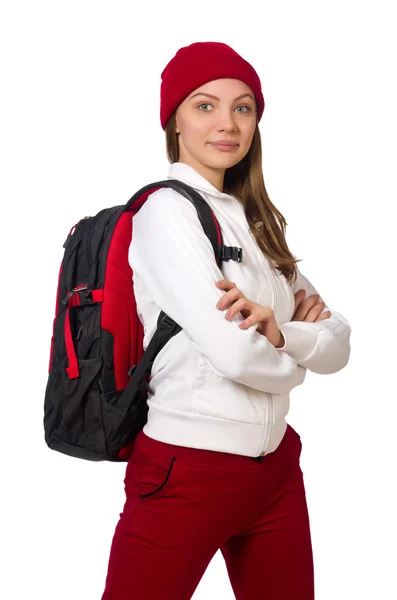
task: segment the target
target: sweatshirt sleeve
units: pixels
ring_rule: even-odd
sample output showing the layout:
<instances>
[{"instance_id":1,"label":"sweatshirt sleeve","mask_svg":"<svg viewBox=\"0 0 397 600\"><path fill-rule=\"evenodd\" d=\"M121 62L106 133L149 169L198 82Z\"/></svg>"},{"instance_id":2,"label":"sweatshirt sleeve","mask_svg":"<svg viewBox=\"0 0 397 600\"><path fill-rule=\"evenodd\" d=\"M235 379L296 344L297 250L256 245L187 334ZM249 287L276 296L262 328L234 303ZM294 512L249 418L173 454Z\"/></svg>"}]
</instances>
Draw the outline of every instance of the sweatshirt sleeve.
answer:
<instances>
[{"instance_id":1,"label":"sweatshirt sleeve","mask_svg":"<svg viewBox=\"0 0 397 600\"><path fill-rule=\"evenodd\" d=\"M205 356L210 367L219 375L261 391L277 394L289 393L291 389L303 383L307 371L288 353L282 353L254 328L240 329L239 324L244 320L240 312L229 321L225 319L225 312L217 310L216 305L225 292L214 285L224 277L216 262L212 246L203 229L194 205L182 195L170 188L162 188L150 194L144 204L133 218L133 232L129 252L130 267L143 279L156 305L179 324L191 341L192 345Z\"/></svg>"},{"instance_id":2,"label":"sweatshirt sleeve","mask_svg":"<svg viewBox=\"0 0 397 600\"><path fill-rule=\"evenodd\" d=\"M289 354L301 365L313 372L321 374L332 374L344 368L348 362L350 354L350 338L351 328L347 319L339 312L325 306L322 313L331 310L331 316L319 322L293 321L278 325L286 343L278 349ZM297 281L291 283L293 294L303 288L306 292L305 299L310 295L319 293L308 279L300 271L298 267Z\"/></svg>"}]
</instances>

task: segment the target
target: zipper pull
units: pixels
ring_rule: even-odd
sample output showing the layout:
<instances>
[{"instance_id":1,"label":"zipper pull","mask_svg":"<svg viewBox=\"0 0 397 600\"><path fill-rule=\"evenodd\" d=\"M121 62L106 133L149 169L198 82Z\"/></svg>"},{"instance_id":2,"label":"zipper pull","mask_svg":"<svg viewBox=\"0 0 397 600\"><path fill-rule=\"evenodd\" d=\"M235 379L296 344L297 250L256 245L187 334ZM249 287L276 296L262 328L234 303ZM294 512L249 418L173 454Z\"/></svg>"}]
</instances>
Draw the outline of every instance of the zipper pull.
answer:
<instances>
[{"instance_id":1,"label":"zipper pull","mask_svg":"<svg viewBox=\"0 0 397 600\"><path fill-rule=\"evenodd\" d=\"M90 217L86 216L85 217L81 219L71 228L65 241L63 245L63 248L67 249L66 248L74 232L74 231L78 225L89 218Z\"/></svg>"}]
</instances>

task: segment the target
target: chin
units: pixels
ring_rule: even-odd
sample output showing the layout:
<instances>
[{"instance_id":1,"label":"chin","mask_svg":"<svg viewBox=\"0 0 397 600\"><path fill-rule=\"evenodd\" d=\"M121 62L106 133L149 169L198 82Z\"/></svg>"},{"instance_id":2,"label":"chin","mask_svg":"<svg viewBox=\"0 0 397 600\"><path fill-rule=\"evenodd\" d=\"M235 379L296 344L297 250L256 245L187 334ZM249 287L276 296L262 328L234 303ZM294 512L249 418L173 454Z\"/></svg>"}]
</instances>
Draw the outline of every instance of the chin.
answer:
<instances>
[{"instance_id":1,"label":"chin","mask_svg":"<svg viewBox=\"0 0 397 600\"><path fill-rule=\"evenodd\" d=\"M210 168L215 169L227 169L233 167L238 162L234 157L234 160L229 159L225 158L222 161L222 158L217 161L206 161L206 165Z\"/></svg>"},{"instance_id":2,"label":"chin","mask_svg":"<svg viewBox=\"0 0 397 600\"><path fill-rule=\"evenodd\" d=\"M218 151L218 155L214 157L214 151L211 149L208 150L211 152L211 162L216 163L222 164L227 163L234 163L239 162L241 153L240 151L234 152L224 152Z\"/></svg>"}]
</instances>

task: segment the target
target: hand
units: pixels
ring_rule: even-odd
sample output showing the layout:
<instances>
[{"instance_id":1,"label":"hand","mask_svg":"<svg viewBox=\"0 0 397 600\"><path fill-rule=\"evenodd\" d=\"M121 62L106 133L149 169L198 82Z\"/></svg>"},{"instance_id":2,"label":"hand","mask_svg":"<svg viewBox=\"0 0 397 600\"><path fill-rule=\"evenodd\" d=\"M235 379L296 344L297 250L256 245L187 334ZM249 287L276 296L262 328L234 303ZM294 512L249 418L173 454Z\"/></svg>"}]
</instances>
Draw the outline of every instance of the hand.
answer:
<instances>
[{"instance_id":1,"label":"hand","mask_svg":"<svg viewBox=\"0 0 397 600\"><path fill-rule=\"evenodd\" d=\"M329 310L320 315L321 311L324 309L325 305L324 301L317 302L320 298L319 294L312 294L305 299L306 289L300 289L294 294L295 300L295 307L294 314L290 321L295 321L318 322L330 317L332 313Z\"/></svg>"},{"instance_id":2,"label":"hand","mask_svg":"<svg viewBox=\"0 0 397 600\"><path fill-rule=\"evenodd\" d=\"M229 320L239 311L245 319L239 325L240 329L246 329L258 323L257 332L264 336L276 347L280 347L284 345L285 341L283 336L278 327L273 311L270 307L266 307L248 300L241 291L237 288L235 283L229 281L224 279L217 282L216 286L220 289L227 291L218 302L216 307L220 310L228 309L225 318Z\"/></svg>"}]
</instances>

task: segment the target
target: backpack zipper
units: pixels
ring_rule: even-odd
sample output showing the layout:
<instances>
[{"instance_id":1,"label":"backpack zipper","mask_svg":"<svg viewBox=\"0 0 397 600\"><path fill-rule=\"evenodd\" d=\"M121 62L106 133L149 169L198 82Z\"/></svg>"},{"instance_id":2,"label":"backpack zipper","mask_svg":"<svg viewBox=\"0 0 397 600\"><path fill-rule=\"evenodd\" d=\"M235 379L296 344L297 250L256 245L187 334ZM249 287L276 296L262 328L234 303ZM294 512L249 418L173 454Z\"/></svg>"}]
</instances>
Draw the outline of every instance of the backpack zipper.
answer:
<instances>
[{"instance_id":1,"label":"backpack zipper","mask_svg":"<svg viewBox=\"0 0 397 600\"><path fill-rule=\"evenodd\" d=\"M89 222L88 227L85 238L85 253L87 258L88 268L90 269L92 265L92 259L90 249L91 234L94 222L95 222L96 217L89 217L91 218L91 222Z\"/></svg>"},{"instance_id":2,"label":"backpack zipper","mask_svg":"<svg viewBox=\"0 0 397 600\"><path fill-rule=\"evenodd\" d=\"M76 229L80 224L90 218L89 216L86 216L81 219L71 228L65 241L63 245L63 248L67 249L66 248L69 242L71 237L73 236Z\"/></svg>"},{"instance_id":3,"label":"backpack zipper","mask_svg":"<svg viewBox=\"0 0 397 600\"><path fill-rule=\"evenodd\" d=\"M92 265L91 244L91 237L94 226L98 219L106 209L106 208L98 212L96 216L90 217L92 219L88 226L85 238L85 251L87 259L88 267L90 269ZM103 226L103 229L107 225L108 221L106 221Z\"/></svg>"}]
</instances>

